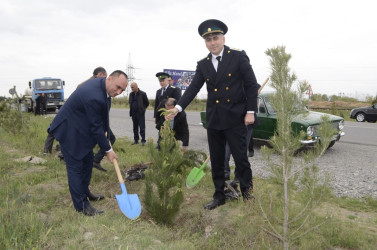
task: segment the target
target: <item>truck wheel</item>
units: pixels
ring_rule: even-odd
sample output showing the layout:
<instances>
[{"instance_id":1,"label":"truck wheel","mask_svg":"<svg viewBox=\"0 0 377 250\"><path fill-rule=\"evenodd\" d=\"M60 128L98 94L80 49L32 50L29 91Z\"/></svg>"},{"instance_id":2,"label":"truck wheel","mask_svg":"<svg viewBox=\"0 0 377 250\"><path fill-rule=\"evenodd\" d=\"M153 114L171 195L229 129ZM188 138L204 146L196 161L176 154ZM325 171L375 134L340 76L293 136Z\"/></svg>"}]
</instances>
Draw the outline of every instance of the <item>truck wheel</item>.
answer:
<instances>
[{"instance_id":1,"label":"truck wheel","mask_svg":"<svg viewBox=\"0 0 377 250\"><path fill-rule=\"evenodd\" d=\"M335 142L335 140L333 141L331 141L328 147L328 149L334 146Z\"/></svg>"}]
</instances>

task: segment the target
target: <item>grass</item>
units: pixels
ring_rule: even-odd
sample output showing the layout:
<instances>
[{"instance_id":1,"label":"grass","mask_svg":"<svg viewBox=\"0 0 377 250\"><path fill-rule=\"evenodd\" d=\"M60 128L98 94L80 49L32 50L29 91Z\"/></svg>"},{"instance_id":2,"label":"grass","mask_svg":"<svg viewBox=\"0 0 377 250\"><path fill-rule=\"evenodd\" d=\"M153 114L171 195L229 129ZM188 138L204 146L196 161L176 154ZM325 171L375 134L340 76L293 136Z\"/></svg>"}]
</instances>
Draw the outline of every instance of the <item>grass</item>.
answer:
<instances>
[{"instance_id":1,"label":"grass","mask_svg":"<svg viewBox=\"0 0 377 250\"><path fill-rule=\"evenodd\" d=\"M104 161L103 166L109 171L101 172L94 169L90 188L95 193L105 194L105 200L91 203L94 207L105 210L105 214L94 217L87 217L74 211L68 188L65 166L55 155L43 157L42 152L47 127L53 118L31 117L31 127L28 135L11 136L0 129L0 249L252 249L281 249L281 243L261 229L261 216L255 203L245 204L241 201L234 201L211 211L204 210L203 205L212 199L213 185L209 170L196 188L184 190L184 202L174 224L170 227L158 225L149 217L144 207L140 217L134 221L127 219L119 209L114 195L121 192L115 171L109 162ZM303 249L377 249L377 200L368 197L361 199L331 197L321 207L317 208L311 220L315 222L326 221L321 227L292 243L292 248ZM133 164L150 161L146 147L132 146L127 138L119 138L113 146L119 157L119 164L122 171L129 169ZM126 182L127 189L130 194L137 193L142 202L144 195L144 180ZM266 190L274 190L274 184L269 180L261 180L255 179L256 196ZM42 157L47 162L36 164L15 161L26 156ZM273 209L279 210L279 206Z\"/></svg>"}]
</instances>

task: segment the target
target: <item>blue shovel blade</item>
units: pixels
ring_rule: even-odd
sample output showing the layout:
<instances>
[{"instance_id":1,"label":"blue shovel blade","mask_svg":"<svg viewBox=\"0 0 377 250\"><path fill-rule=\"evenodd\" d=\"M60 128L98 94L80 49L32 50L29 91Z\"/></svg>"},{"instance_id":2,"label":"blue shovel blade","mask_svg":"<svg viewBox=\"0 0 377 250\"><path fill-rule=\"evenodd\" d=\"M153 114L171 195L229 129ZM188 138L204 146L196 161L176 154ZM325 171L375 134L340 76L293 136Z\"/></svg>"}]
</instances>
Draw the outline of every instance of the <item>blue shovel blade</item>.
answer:
<instances>
[{"instance_id":1,"label":"blue shovel blade","mask_svg":"<svg viewBox=\"0 0 377 250\"><path fill-rule=\"evenodd\" d=\"M120 184L122 190L122 194L118 195L115 195L120 209L125 216L133 220L140 216L141 212L141 204L139 198L136 194L127 194L127 193L124 182Z\"/></svg>"}]
</instances>

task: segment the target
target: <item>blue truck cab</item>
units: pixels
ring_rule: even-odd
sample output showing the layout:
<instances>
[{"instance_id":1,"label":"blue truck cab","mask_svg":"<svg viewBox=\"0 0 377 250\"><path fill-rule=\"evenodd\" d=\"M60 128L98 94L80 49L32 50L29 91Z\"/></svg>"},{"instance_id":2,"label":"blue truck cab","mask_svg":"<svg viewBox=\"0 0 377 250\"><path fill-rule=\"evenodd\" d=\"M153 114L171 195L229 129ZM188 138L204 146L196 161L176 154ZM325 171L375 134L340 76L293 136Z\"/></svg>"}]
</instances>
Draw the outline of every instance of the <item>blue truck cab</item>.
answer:
<instances>
[{"instance_id":1,"label":"blue truck cab","mask_svg":"<svg viewBox=\"0 0 377 250\"><path fill-rule=\"evenodd\" d=\"M47 97L47 110L51 111L55 111L61 107L64 103L64 90L65 82L58 78L45 77L43 78L39 78L29 81L29 90L27 94L29 97L30 103L28 109L30 111L34 111L36 106L36 99L38 95L44 93Z\"/></svg>"}]
</instances>

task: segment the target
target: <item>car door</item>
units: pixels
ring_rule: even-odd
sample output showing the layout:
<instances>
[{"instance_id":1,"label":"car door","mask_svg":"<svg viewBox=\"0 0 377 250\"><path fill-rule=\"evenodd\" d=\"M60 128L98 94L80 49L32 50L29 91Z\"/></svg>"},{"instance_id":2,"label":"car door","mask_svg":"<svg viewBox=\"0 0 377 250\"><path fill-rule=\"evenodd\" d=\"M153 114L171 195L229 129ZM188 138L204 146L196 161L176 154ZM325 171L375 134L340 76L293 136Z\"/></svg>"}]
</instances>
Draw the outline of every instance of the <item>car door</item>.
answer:
<instances>
[{"instance_id":1,"label":"car door","mask_svg":"<svg viewBox=\"0 0 377 250\"><path fill-rule=\"evenodd\" d=\"M253 129L253 138L258 139L268 140L271 136L273 136L276 129L276 115L272 112L271 108L272 108L270 104L268 102L268 98L266 97L258 97L258 111L257 116L259 121L259 125Z\"/></svg>"},{"instance_id":2,"label":"car door","mask_svg":"<svg viewBox=\"0 0 377 250\"><path fill-rule=\"evenodd\" d=\"M367 111L366 118L369 121L376 121L377 119L377 104L372 105Z\"/></svg>"}]
</instances>

